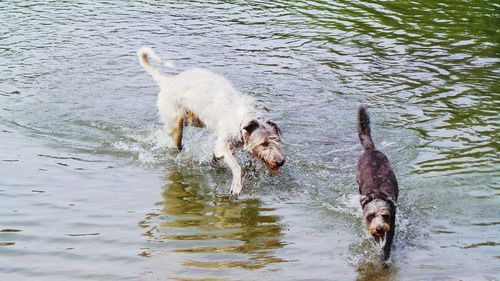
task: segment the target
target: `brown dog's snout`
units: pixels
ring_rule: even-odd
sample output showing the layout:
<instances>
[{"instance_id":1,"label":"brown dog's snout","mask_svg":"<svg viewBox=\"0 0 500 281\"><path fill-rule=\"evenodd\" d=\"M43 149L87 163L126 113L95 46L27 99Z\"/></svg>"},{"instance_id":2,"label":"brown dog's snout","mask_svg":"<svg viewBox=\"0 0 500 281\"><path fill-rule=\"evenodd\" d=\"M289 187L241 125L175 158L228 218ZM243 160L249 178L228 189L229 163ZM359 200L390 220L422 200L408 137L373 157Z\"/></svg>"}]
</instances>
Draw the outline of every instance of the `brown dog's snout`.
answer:
<instances>
[{"instance_id":1,"label":"brown dog's snout","mask_svg":"<svg viewBox=\"0 0 500 281\"><path fill-rule=\"evenodd\" d=\"M285 161L284 157L283 159L277 160L276 159L275 164L278 168L284 165Z\"/></svg>"},{"instance_id":2,"label":"brown dog's snout","mask_svg":"<svg viewBox=\"0 0 500 281\"><path fill-rule=\"evenodd\" d=\"M382 226L378 226L376 229L377 234L382 235L384 232L384 228Z\"/></svg>"}]
</instances>

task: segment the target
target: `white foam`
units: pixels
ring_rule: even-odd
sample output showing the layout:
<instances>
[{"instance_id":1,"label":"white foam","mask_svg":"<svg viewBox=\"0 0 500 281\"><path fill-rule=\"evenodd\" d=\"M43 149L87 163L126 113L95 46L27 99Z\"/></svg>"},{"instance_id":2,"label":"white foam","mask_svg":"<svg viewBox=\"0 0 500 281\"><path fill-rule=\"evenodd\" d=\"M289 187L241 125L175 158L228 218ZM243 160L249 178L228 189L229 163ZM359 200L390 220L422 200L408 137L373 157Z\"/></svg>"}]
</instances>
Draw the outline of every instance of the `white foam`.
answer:
<instances>
[{"instance_id":1,"label":"white foam","mask_svg":"<svg viewBox=\"0 0 500 281\"><path fill-rule=\"evenodd\" d=\"M144 132L135 132L125 133L125 136L120 140L111 144L113 148L121 152L131 153L133 159L143 164L150 165L162 164L166 162L183 162L188 161L192 163L201 163L211 161L212 157L212 149L215 138L209 134L206 130L188 127L184 129L183 147L182 151L178 153L172 140L164 129L156 127Z\"/></svg>"},{"instance_id":2,"label":"white foam","mask_svg":"<svg viewBox=\"0 0 500 281\"><path fill-rule=\"evenodd\" d=\"M355 194L346 194L348 195L343 195L337 198L335 204L333 205L327 202L323 203L323 207L330 210L341 213L342 214L353 215L359 218L363 218L359 204L359 196Z\"/></svg>"}]
</instances>

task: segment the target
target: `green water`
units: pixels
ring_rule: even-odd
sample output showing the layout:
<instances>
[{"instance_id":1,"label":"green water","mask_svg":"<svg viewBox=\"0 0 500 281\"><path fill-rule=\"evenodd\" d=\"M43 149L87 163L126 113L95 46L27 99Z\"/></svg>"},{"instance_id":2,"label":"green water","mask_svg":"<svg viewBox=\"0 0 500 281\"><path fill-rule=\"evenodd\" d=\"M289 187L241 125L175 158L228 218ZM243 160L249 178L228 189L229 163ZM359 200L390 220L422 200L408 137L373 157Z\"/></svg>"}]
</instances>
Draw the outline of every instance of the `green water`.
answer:
<instances>
[{"instance_id":1,"label":"green water","mask_svg":"<svg viewBox=\"0 0 500 281\"><path fill-rule=\"evenodd\" d=\"M0 1L0 280L496 280L500 279L499 119L500 97L500 4L494 1L174 1L161 2ZM162 56L178 65L171 74L195 66L207 67L229 78L239 90L255 98L259 109L281 127L287 159L282 176L272 177L242 153L237 154L244 169L244 196L236 201L229 198L230 170L211 161L214 137L203 130L187 128L184 150L180 154L167 148L168 140L157 117L156 100L157 87L137 62L135 52L143 45L152 46ZM362 222L355 180L355 164L361 151L356 132L356 108L361 102L369 105L375 144L389 156L400 185L400 207L390 267L384 270L378 263L378 252Z\"/></svg>"}]
</instances>

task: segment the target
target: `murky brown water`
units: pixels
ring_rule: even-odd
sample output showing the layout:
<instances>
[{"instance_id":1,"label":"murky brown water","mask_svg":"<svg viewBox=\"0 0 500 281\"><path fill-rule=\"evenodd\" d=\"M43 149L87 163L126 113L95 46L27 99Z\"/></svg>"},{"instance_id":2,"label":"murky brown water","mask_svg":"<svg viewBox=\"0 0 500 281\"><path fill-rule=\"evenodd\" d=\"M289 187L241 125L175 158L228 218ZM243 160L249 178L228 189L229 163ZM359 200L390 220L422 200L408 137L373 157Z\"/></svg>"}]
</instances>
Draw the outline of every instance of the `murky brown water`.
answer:
<instances>
[{"instance_id":1,"label":"murky brown water","mask_svg":"<svg viewBox=\"0 0 500 281\"><path fill-rule=\"evenodd\" d=\"M448 1L438 3L394 1L237 1L100 3L85 1L3 1L0 8L0 280L470 280L500 280L499 121L500 97L500 5L492 1ZM261 166L253 167L244 154L238 155L244 163L245 196L236 202L227 197L231 172L210 162L213 137L202 130L188 128L185 150L179 154L166 148L166 137L158 121L155 103L157 87L136 61L135 52L142 45L153 46L162 57L173 60L180 70L195 66L205 66L228 77L242 91L256 98L260 109L279 124L283 132L288 160L282 177L270 177ZM370 106L375 143L389 156L400 183L400 209L391 267L385 271L378 264L377 251L363 225L356 194L355 165L361 150L355 130L356 108L362 101Z\"/></svg>"}]
</instances>

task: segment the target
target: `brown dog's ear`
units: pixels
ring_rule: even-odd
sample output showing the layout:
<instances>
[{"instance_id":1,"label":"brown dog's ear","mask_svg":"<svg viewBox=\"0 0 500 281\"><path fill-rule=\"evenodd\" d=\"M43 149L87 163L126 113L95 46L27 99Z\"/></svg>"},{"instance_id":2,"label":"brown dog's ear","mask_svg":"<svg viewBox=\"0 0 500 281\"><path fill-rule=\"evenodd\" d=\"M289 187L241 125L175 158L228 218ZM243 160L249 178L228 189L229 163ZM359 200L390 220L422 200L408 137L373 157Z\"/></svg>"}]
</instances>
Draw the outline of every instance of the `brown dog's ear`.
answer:
<instances>
[{"instance_id":1,"label":"brown dog's ear","mask_svg":"<svg viewBox=\"0 0 500 281\"><path fill-rule=\"evenodd\" d=\"M364 207L364 203L365 205L367 200L368 200L368 196L361 195L359 200L362 207L363 205Z\"/></svg>"},{"instance_id":2,"label":"brown dog's ear","mask_svg":"<svg viewBox=\"0 0 500 281\"><path fill-rule=\"evenodd\" d=\"M395 201L394 199L393 201L393 199L389 197L387 200L396 208L398 207L398 205Z\"/></svg>"},{"instance_id":3,"label":"brown dog's ear","mask_svg":"<svg viewBox=\"0 0 500 281\"><path fill-rule=\"evenodd\" d=\"M247 143L249 139L251 134L259 127L259 123L257 121L253 120L251 120L244 126L241 132L244 144L245 143Z\"/></svg>"}]
</instances>

